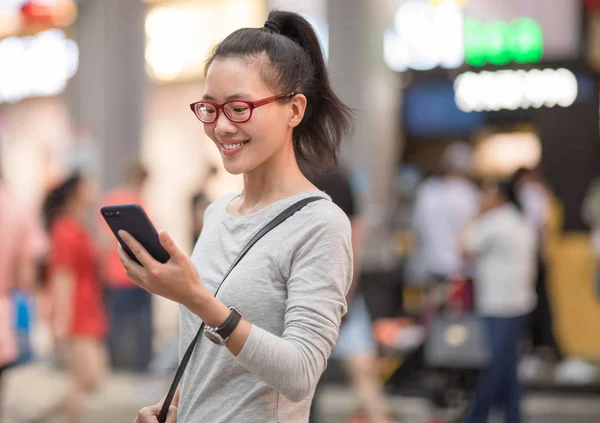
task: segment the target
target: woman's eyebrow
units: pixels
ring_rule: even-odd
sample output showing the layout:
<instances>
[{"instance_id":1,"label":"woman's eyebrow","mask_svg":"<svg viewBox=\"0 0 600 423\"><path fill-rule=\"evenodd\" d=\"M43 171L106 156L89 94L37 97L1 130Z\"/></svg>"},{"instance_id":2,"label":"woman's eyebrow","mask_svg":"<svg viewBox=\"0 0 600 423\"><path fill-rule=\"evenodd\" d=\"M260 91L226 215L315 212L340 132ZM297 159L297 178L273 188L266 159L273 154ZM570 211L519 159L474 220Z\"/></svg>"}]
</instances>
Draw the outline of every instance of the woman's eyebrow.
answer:
<instances>
[{"instance_id":1,"label":"woman's eyebrow","mask_svg":"<svg viewBox=\"0 0 600 423\"><path fill-rule=\"evenodd\" d=\"M228 96L225 101L228 101L238 99L247 99L251 97L248 93L239 92ZM203 100L207 100L216 101L215 98L208 94L204 94L202 98Z\"/></svg>"}]
</instances>

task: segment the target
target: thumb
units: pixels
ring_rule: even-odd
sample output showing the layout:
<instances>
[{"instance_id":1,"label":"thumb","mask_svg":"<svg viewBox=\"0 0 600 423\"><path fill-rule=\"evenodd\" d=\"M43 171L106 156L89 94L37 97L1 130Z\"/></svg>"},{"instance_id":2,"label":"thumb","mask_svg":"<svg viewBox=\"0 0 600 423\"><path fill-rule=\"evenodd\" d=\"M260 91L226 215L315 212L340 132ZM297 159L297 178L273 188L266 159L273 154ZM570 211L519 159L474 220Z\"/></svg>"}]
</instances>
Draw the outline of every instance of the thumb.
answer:
<instances>
[{"instance_id":1,"label":"thumb","mask_svg":"<svg viewBox=\"0 0 600 423\"><path fill-rule=\"evenodd\" d=\"M166 423L176 423L177 419L177 412L178 410L176 406L171 405L168 412Z\"/></svg>"},{"instance_id":2,"label":"thumb","mask_svg":"<svg viewBox=\"0 0 600 423\"><path fill-rule=\"evenodd\" d=\"M161 231L159 234L159 241L163 247L171 257L176 257L180 255L181 251L170 236L166 231Z\"/></svg>"}]
</instances>

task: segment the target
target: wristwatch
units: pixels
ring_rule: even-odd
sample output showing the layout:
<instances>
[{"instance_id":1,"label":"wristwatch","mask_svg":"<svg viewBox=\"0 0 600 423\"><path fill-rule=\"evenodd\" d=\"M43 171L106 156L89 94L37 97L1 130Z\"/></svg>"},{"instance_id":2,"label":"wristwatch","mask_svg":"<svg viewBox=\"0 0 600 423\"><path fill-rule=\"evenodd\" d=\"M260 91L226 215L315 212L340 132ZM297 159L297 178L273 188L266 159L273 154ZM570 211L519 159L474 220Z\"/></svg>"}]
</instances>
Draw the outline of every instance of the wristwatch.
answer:
<instances>
[{"instance_id":1,"label":"wristwatch","mask_svg":"<svg viewBox=\"0 0 600 423\"><path fill-rule=\"evenodd\" d=\"M229 307L230 313L226 320L218 327L206 326L204 332L205 336L211 341L216 344L221 346L225 345L228 339L231 334L236 328L241 320L242 316L234 307Z\"/></svg>"}]
</instances>

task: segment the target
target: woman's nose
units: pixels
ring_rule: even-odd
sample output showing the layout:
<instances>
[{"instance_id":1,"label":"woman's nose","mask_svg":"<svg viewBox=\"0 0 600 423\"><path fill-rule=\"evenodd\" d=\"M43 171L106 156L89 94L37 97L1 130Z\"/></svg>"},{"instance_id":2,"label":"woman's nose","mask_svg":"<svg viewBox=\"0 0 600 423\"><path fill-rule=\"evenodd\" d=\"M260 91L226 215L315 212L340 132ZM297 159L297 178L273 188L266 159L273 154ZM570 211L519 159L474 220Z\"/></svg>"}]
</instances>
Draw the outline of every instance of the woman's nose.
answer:
<instances>
[{"instance_id":1,"label":"woman's nose","mask_svg":"<svg viewBox=\"0 0 600 423\"><path fill-rule=\"evenodd\" d=\"M216 124L215 131L220 135L224 135L234 133L237 131L237 127L230 121L222 110L221 111L217 119Z\"/></svg>"}]
</instances>

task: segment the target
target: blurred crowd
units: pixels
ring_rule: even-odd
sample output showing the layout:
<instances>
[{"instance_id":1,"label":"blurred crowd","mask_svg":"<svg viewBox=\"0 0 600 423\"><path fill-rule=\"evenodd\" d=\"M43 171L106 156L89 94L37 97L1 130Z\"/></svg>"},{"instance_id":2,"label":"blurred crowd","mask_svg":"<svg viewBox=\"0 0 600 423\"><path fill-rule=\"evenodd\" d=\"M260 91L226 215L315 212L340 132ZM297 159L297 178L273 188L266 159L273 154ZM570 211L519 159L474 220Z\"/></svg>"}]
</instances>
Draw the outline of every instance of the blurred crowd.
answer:
<instances>
[{"instance_id":1,"label":"blurred crowd","mask_svg":"<svg viewBox=\"0 0 600 423\"><path fill-rule=\"evenodd\" d=\"M409 201L399 201L397 228L410 231L412 242L401 254L407 259L399 282L405 287L416 287L424 293L420 310L430 310L451 302L448 293L463 288L470 303L462 301L462 311L477 318L487 334L486 345L479 345L489 356L478 379L469 421L480 422L501 396L505 411L519 417L520 381L533 379L551 365L557 381L588 382L596 379L596 367L577 357L566 357L554 333L553 312L548 292L545 252L551 197L538 169L519 168L509 177L481 181L474 178L471 146L460 141L447 147L439 159L439 170L421 178L407 165L398 182L402 192L413 191ZM3 373L38 359L33 331L45 328L51 353L46 357L72 381L69 393L44 413L68 416L69 422L82 422L86 397L98 389L109 368L142 374L174 372L178 362L177 337L155 354L152 297L129 279L118 258L115 239L98 212L99 205L134 203L144 205L144 188L149 174L141 163L132 163L124 173L122 186L101 194L93 178L81 172L72 173L46 193L40 214L19 204L0 177L0 335L0 390ZM361 269L357 264L354 283L348 298L350 306L333 358L341 361L370 421L384 421L391 414L384 395L385 380L378 373L378 356L391 334L376 337L369 308L360 287ZM339 169L314 178L314 183L334 200L351 218L356 260L359 264L366 224L357 213L350 175ZM194 244L202 230L204 210L212 200L207 190L220 169L210 166L202 185L190 199L191 235ZM593 231L592 241L596 256L600 261L600 182L591 184L582 212ZM439 347L436 365L451 362L451 354ZM431 327L433 320L414 319L420 326ZM401 305L394 314L405 317L411 314ZM436 344L424 335L415 343ZM446 294L439 296L440 285Z\"/></svg>"},{"instance_id":2,"label":"blurred crowd","mask_svg":"<svg viewBox=\"0 0 600 423\"><path fill-rule=\"evenodd\" d=\"M137 203L144 206L143 191L149 174L141 163L133 163L125 170L122 185L101 194L94 178L81 171L71 173L46 193L40 212L28 208L19 202L0 177L0 232L2 236L0 260L0 390L2 382L2 373L40 359L40 350L47 354L46 358L71 378L71 391L61 400L54 401L54 408L45 411L46 418L63 414L71 422L82 422L85 396L98 389L108 369L148 374L152 368L161 369L160 361L153 355L153 316L151 295L130 280L119 260L116 240L98 211L100 205ZM192 236L196 239L202 226L202 211L209 202L201 188L191 201L191 214L195 218ZM179 359L175 348L173 352L165 370L171 371Z\"/></svg>"}]
</instances>

